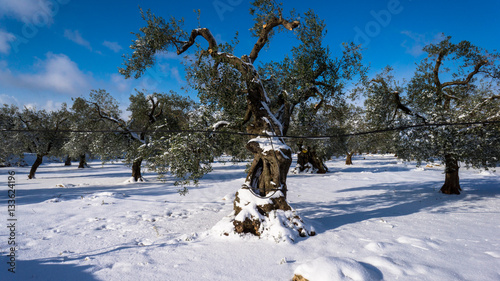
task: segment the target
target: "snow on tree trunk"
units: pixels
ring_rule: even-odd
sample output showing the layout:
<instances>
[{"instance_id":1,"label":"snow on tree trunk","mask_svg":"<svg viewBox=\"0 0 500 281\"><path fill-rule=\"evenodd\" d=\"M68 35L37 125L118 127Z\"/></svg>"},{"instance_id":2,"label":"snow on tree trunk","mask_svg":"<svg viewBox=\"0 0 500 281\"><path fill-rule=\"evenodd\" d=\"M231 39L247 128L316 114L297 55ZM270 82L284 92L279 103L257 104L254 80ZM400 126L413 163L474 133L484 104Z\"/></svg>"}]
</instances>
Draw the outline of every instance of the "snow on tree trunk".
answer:
<instances>
[{"instance_id":1,"label":"snow on tree trunk","mask_svg":"<svg viewBox=\"0 0 500 281\"><path fill-rule=\"evenodd\" d=\"M247 127L247 133L259 135L248 142L246 148L255 156L245 182L236 194L234 202L234 218L232 222L234 232L239 234L250 233L262 237L267 237L277 242L284 241L293 241L299 236L306 236L315 234L313 229L306 226L302 220L286 201L287 188L286 179L292 160L291 148L285 144L282 138L283 132L282 125L269 110L267 97L264 88L258 79L258 75L255 71L255 77L250 84L248 98L254 119Z\"/></svg>"},{"instance_id":2,"label":"snow on tree trunk","mask_svg":"<svg viewBox=\"0 0 500 281\"><path fill-rule=\"evenodd\" d=\"M352 157L354 153L355 152L348 152L346 155L346 160L345 164L348 165L353 165L352 158Z\"/></svg>"},{"instance_id":3,"label":"snow on tree trunk","mask_svg":"<svg viewBox=\"0 0 500 281\"><path fill-rule=\"evenodd\" d=\"M260 196L266 196L272 192L279 190L283 192L283 193L286 198L286 180L288 171L292 161L291 152L290 148L288 147L277 138L266 138L259 137L249 141L246 146L247 149L254 154L254 159L248 173L245 184L257 194Z\"/></svg>"},{"instance_id":4,"label":"snow on tree trunk","mask_svg":"<svg viewBox=\"0 0 500 281\"><path fill-rule=\"evenodd\" d=\"M31 168L30 172L28 176L28 179L33 179L35 178L35 174L39 166L42 164L43 160L43 156L39 154L37 154L37 157Z\"/></svg>"},{"instance_id":5,"label":"snow on tree trunk","mask_svg":"<svg viewBox=\"0 0 500 281\"><path fill-rule=\"evenodd\" d=\"M136 159L135 159L132 165L132 178L129 180L135 182L141 181L144 181L141 172L142 158L138 158Z\"/></svg>"},{"instance_id":6,"label":"snow on tree trunk","mask_svg":"<svg viewBox=\"0 0 500 281\"><path fill-rule=\"evenodd\" d=\"M327 173L328 169L321 159L317 155L315 149L306 148L308 149L302 149L297 155L297 165L294 172L298 172L315 173L322 174Z\"/></svg>"},{"instance_id":7,"label":"snow on tree trunk","mask_svg":"<svg viewBox=\"0 0 500 281\"><path fill-rule=\"evenodd\" d=\"M452 156L448 154L445 157L445 182L440 191L445 194L460 194L461 188L459 182L459 168L458 161Z\"/></svg>"}]
</instances>

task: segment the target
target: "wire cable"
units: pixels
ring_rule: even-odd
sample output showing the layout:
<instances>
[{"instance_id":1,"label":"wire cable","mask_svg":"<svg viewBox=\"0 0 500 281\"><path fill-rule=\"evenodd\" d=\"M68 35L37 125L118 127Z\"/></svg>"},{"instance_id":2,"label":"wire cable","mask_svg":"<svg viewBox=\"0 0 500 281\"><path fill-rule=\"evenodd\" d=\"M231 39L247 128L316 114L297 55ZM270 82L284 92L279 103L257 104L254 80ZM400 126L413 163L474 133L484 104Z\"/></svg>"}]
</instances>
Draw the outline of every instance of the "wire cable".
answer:
<instances>
[{"instance_id":1,"label":"wire cable","mask_svg":"<svg viewBox=\"0 0 500 281\"><path fill-rule=\"evenodd\" d=\"M311 135L299 136L295 135L283 136L277 136L284 139L304 139L317 140L335 138L349 137L396 131L401 131L409 129L432 127L459 126L487 125L500 124L500 120L497 121L482 121L460 122L453 123L453 122L426 123L422 124L407 125L396 127L392 127L367 131L329 135ZM130 130L126 131L120 130L80 130L64 129L60 130L36 129L0 129L0 133L21 133L36 132L85 133L144 133L146 134L158 132L162 133L171 134L181 133L186 134L201 133L222 134L231 135L254 136L269 137L269 134L260 134L240 132L233 131L213 130L147 130L143 131L139 130Z\"/></svg>"}]
</instances>

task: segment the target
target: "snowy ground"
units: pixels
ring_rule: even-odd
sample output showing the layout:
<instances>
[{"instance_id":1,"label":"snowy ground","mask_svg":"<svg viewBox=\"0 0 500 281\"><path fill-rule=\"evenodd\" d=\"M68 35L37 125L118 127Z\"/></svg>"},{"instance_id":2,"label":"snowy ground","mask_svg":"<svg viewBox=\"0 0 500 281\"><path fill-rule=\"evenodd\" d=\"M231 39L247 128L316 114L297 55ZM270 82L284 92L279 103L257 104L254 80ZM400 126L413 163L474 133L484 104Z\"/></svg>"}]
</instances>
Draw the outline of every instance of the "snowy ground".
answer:
<instances>
[{"instance_id":1,"label":"snowy ground","mask_svg":"<svg viewBox=\"0 0 500 281\"><path fill-rule=\"evenodd\" d=\"M216 163L214 172L207 175L197 188L192 188L187 196L180 196L171 183L158 182L154 175L146 173L147 183L123 184L130 176L130 169L118 163L102 165L94 161L91 169L77 169L75 164L67 168L56 162L40 166L35 180L27 180L28 168L1 168L0 211L2 224L7 224L7 171L16 171L16 245L16 274L8 272L8 227L0 228L0 280L286 280L291 280L295 272L325 280L500 280L500 173L461 169L460 173L463 195L449 196L437 193L444 178L442 166L418 168L405 164L388 155L371 155L354 158L354 166L345 166L342 158L327 162L330 172L325 175L289 175L289 202L316 230L318 235L290 243L280 243L252 237L237 238L215 235L211 228L232 212L232 195L243 183L245 164Z\"/></svg>"}]
</instances>

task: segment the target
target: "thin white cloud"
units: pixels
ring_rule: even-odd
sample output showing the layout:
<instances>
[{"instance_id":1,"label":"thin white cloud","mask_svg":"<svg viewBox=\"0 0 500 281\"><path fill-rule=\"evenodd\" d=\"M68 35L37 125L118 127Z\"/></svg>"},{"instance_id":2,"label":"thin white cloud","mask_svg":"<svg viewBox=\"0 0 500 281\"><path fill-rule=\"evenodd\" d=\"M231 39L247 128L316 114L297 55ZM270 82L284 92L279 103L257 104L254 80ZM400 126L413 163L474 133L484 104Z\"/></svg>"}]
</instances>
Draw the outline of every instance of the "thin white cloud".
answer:
<instances>
[{"instance_id":1,"label":"thin white cloud","mask_svg":"<svg viewBox=\"0 0 500 281\"><path fill-rule=\"evenodd\" d=\"M443 33L432 34L434 35L428 34L420 34L415 32L409 31L402 31L401 33L409 37L409 40L404 40L401 46L405 48L407 53L411 54L412 56L417 57L424 54L423 48L427 45L432 43L436 43L444 39Z\"/></svg>"},{"instance_id":2,"label":"thin white cloud","mask_svg":"<svg viewBox=\"0 0 500 281\"><path fill-rule=\"evenodd\" d=\"M105 46L116 53L117 53L123 48L116 42L104 41L103 44Z\"/></svg>"},{"instance_id":3,"label":"thin white cloud","mask_svg":"<svg viewBox=\"0 0 500 281\"><path fill-rule=\"evenodd\" d=\"M13 96L12 96L5 94L0 94L0 106L2 106L4 104L10 105L14 105L18 107L20 106L20 102Z\"/></svg>"},{"instance_id":4,"label":"thin white cloud","mask_svg":"<svg viewBox=\"0 0 500 281\"><path fill-rule=\"evenodd\" d=\"M120 92L130 91L131 89L131 80L126 80L123 75L117 74L112 74L111 77L111 82L114 87L115 88Z\"/></svg>"},{"instance_id":5,"label":"thin white cloud","mask_svg":"<svg viewBox=\"0 0 500 281\"><path fill-rule=\"evenodd\" d=\"M5 67L0 70L0 82L5 85L15 89L25 89L33 91L37 91L44 90L61 94L68 96L76 96L90 91L91 77L80 70L77 64L64 54L58 54L48 53L45 60L42 60L35 65L36 73L16 73L12 71L7 67L6 63L2 63Z\"/></svg>"},{"instance_id":6,"label":"thin white cloud","mask_svg":"<svg viewBox=\"0 0 500 281\"><path fill-rule=\"evenodd\" d=\"M173 78L180 84L184 83L185 82L181 76L179 71L178 67L172 67L168 70L170 70L170 74L172 78Z\"/></svg>"},{"instance_id":7,"label":"thin white cloud","mask_svg":"<svg viewBox=\"0 0 500 281\"><path fill-rule=\"evenodd\" d=\"M0 29L0 53L7 54L9 54L11 49L11 47L10 42L15 41L16 38L15 35Z\"/></svg>"},{"instance_id":8,"label":"thin white cloud","mask_svg":"<svg viewBox=\"0 0 500 281\"><path fill-rule=\"evenodd\" d=\"M0 0L0 18L5 16L17 19L26 23L31 23L39 26L45 25L49 25L53 23L53 17L58 11L59 3L53 3L52 1L30 0Z\"/></svg>"},{"instance_id":9,"label":"thin white cloud","mask_svg":"<svg viewBox=\"0 0 500 281\"><path fill-rule=\"evenodd\" d=\"M90 50L92 50L92 48L89 42L83 38L79 31L77 30L73 31L68 29L66 29L64 33L64 36L68 39L79 45L83 46Z\"/></svg>"},{"instance_id":10,"label":"thin white cloud","mask_svg":"<svg viewBox=\"0 0 500 281\"><path fill-rule=\"evenodd\" d=\"M58 102L51 100L47 100L45 104L46 105L42 105L41 108L46 110L49 111L56 111L62 108L63 102Z\"/></svg>"}]
</instances>

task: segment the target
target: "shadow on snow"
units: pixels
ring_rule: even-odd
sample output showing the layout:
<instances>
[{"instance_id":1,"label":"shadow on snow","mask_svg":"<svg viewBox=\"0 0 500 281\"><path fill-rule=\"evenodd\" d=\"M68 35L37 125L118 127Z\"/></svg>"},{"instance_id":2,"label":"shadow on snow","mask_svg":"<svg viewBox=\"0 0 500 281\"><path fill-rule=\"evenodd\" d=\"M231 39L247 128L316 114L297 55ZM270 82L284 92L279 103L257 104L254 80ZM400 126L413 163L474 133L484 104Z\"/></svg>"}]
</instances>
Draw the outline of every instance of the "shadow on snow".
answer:
<instances>
[{"instance_id":1,"label":"shadow on snow","mask_svg":"<svg viewBox=\"0 0 500 281\"><path fill-rule=\"evenodd\" d=\"M382 193L361 197L356 195L349 197L339 197L335 200L327 202L297 202L292 205L300 212L300 214L314 224L319 234L346 225L372 219L406 216L425 210L439 213L476 211L482 205L477 202L500 196L500 179L496 178L470 179L461 180L461 184L464 190L461 195L445 195L428 186L440 186L443 181L386 183L340 190L338 194L348 191L378 190ZM464 204L457 207L450 206L452 202L475 203L473 204ZM474 211L470 208L463 205L474 205Z\"/></svg>"},{"instance_id":2,"label":"shadow on snow","mask_svg":"<svg viewBox=\"0 0 500 281\"><path fill-rule=\"evenodd\" d=\"M29 260L18 260L16 262L16 272L14 273L8 272L5 268L0 274L0 279L3 280L22 281L29 280L68 280L91 281L98 280L90 273L92 266L89 265L85 266L79 266L74 264L62 263L62 259L51 259ZM0 259L2 260L1 264L6 265L7 263L6 255Z\"/></svg>"}]
</instances>

